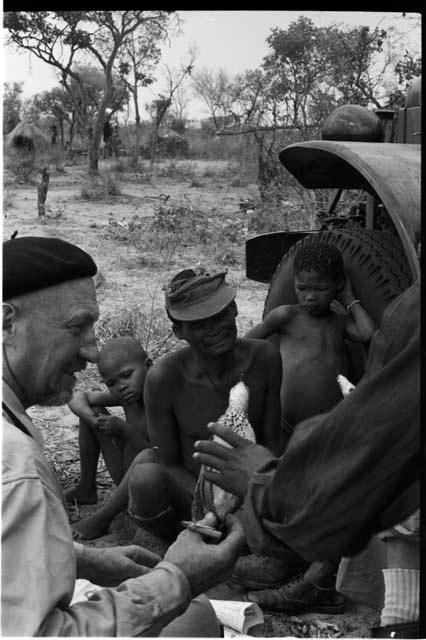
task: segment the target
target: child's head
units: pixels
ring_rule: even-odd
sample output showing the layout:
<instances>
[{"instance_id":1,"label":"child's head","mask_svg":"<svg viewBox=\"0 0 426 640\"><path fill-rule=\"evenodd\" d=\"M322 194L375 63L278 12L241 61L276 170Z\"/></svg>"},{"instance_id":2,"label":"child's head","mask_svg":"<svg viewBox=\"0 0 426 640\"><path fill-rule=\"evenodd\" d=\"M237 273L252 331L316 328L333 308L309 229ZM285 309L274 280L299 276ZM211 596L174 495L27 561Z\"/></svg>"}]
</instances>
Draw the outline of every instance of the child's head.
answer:
<instances>
[{"instance_id":1,"label":"child's head","mask_svg":"<svg viewBox=\"0 0 426 640\"><path fill-rule=\"evenodd\" d=\"M293 263L296 294L300 303L313 315L318 315L328 310L331 302L336 297L338 290L342 287L345 278L343 260L341 254L337 248L330 244L318 242L313 242L302 246L296 254Z\"/></svg>"},{"instance_id":2,"label":"child's head","mask_svg":"<svg viewBox=\"0 0 426 640\"><path fill-rule=\"evenodd\" d=\"M121 403L126 404L142 400L143 392L147 371L152 362L144 350L136 339L129 337L121 337L109 340L100 350L100 358L98 364L99 372L112 395Z\"/></svg>"}]
</instances>

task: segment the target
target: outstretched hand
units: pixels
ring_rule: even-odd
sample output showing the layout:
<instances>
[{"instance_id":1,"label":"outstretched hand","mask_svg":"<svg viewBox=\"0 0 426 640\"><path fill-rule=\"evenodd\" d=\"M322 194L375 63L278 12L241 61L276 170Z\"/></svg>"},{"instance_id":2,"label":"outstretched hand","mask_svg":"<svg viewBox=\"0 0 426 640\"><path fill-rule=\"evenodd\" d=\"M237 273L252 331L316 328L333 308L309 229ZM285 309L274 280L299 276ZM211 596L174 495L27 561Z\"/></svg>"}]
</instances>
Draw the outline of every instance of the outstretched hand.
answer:
<instances>
[{"instance_id":1,"label":"outstretched hand","mask_svg":"<svg viewBox=\"0 0 426 640\"><path fill-rule=\"evenodd\" d=\"M105 548L94 548L85 546L81 553L77 554L77 577L86 579L101 586L107 587L116 586L125 580L138 577L147 573L161 560L160 556L137 545L128 545L128 546Z\"/></svg>"},{"instance_id":2,"label":"outstretched hand","mask_svg":"<svg viewBox=\"0 0 426 640\"><path fill-rule=\"evenodd\" d=\"M190 585L192 598L226 580L231 576L235 563L243 548L245 541L245 535L242 525L234 515L228 515L225 520L226 536L217 544L210 544L204 541L203 537L195 531L186 530L179 535L176 540L169 548L163 560L174 564L183 571ZM217 523L217 517L210 511L199 523L214 527Z\"/></svg>"},{"instance_id":3,"label":"outstretched hand","mask_svg":"<svg viewBox=\"0 0 426 640\"><path fill-rule=\"evenodd\" d=\"M266 448L251 442L239 436L220 423L208 423L208 428L211 433L218 436L230 444L232 448L226 447L213 440L205 441L197 441L194 446L197 451L193 454L193 458L214 470L205 469L205 479L219 486L229 492L243 499L247 492L250 479L257 469L270 460L274 458L273 454Z\"/></svg>"}]
</instances>

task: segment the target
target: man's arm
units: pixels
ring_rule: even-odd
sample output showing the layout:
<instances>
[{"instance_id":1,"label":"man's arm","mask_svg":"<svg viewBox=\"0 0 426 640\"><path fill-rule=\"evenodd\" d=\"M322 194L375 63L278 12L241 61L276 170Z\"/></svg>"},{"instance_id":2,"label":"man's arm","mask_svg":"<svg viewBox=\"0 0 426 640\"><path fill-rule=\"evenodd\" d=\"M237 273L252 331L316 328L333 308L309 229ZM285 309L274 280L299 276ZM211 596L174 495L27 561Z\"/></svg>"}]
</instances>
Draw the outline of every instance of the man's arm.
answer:
<instances>
[{"instance_id":1,"label":"man's arm","mask_svg":"<svg viewBox=\"0 0 426 640\"><path fill-rule=\"evenodd\" d=\"M170 362L165 366L163 362L158 362L149 369L146 379L144 393L144 401L147 419L147 427L151 446L157 446L161 462L172 472L174 477L184 489L192 493L194 485L194 476L183 467L179 434L179 427L172 407L173 385L176 373L172 370L176 363Z\"/></svg>"},{"instance_id":2,"label":"man's arm","mask_svg":"<svg viewBox=\"0 0 426 640\"><path fill-rule=\"evenodd\" d=\"M281 306L274 309L267 315L263 321L248 331L244 337L249 338L264 339L276 333L284 330L285 324L291 317L291 306Z\"/></svg>"},{"instance_id":3,"label":"man's arm","mask_svg":"<svg viewBox=\"0 0 426 640\"><path fill-rule=\"evenodd\" d=\"M140 565L141 576L127 579L128 575L135 575L139 570L136 564L142 562L155 563L156 558L151 559L137 550L121 562L116 558L118 574L127 578L116 589L108 588L97 591L91 601L69 605L75 578L76 564L81 577L86 576L97 585L97 573L93 554L99 551L99 581L107 585L111 578L105 575L108 550L88 549L89 567L77 545L77 559L74 554L70 529L60 495L34 475L21 480L11 479L3 485L2 518L2 572L7 578L2 581L2 636L31 636L132 637L144 635L158 636L163 627L185 611L191 599L229 577L244 542L242 525L235 518L227 522L227 535L219 545L207 545L197 533L185 531L169 550L165 561L160 561L149 573ZM123 557L127 553L125 548L119 551Z\"/></svg>"}]
</instances>

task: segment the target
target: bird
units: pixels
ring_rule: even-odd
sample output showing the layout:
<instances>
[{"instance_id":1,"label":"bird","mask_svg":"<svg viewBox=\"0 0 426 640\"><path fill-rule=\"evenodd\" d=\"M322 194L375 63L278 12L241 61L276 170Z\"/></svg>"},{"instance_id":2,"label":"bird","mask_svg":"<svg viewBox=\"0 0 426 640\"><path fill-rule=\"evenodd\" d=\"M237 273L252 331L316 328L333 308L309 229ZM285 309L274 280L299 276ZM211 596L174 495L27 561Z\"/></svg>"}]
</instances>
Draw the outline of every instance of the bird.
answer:
<instances>
[{"instance_id":1,"label":"bird","mask_svg":"<svg viewBox=\"0 0 426 640\"><path fill-rule=\"evenodd\" d=\"M343 397L345 397L351 393L355 388L355 387L344 375L340 374L337 377L337 381L341 390Z\"/></svg>"},{"instance_id":2,"label":"bird","mask_svg":"<svg viewBox=\"0 0 426 640\"><path fill-rule=\"evenodd\" d=\"M213 484L205 479L205 473L206 469L214 471L209 467L202 464L195 490L192 506L192 518L195 522L202 519L208 512L213 512L216 516L220 526L224 521L227 514L236 511L241 501L238 497ZM228 407L225 412L217 421L245 439L256 442L255 434L248 418L249 387L241 380L230 389ZM227 447L233 447L217 435L213 435L212 440Z\"/></svg>"}]
</instances>

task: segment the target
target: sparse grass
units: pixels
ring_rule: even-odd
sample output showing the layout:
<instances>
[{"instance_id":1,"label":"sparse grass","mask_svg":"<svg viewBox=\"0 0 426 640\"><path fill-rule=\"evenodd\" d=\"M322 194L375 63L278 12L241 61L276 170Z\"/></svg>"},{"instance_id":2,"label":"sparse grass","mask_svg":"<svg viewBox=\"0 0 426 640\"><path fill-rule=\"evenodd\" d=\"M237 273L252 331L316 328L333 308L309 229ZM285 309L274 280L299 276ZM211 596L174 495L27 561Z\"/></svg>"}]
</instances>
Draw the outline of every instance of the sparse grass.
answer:
<instances>
[{"instance_id":1,"label":"sparse grass","mask_svg":"<svg viewBox=\"0 0 426 640\"><path fill-rule=\"evenodd\" d=\"M193 178L189 186L191 187L189 188L201 188L205 186L205 182L197 178Z\"/></svg>"},{"instance_id":2,"label":"sparse grass","mask_svg":"<svg viewBox=\"0 0 426 640\"><path fill-rule=\"evenodd\" d=\"M161 356L177 347L179 343L172 333L170 321L167 317L163 308L156 308L154 304L147 310L146 305L137 305L125 306L121 304L112 310L104 313L97 325L96 331L99 347L114 338L122 336L129 336L138 340L142 346L153 359Z\"/></svg>"},{"instance_id":3,"label":"sparse grass","mask_svg":"<svg viewBox=\"0 0 426 640\"><path fill-rule=\"evenodd\" d=\"M156 168L156 174L157 178L190 179L195 178L195 172L193 164L190 162L180 162L170 161L170 162L158 164Z\"/></svg>"},{"instance_id":4,"label":"sparse grass","mask_svg":"<svg viewBox=\"0 0 426 640\"><path fill-rule=\"evenodd\" d=\"M88 179L81 187L81 199L89 201L100 201L108 199L110 197L121 195L121 191L117 175L107 171L104 175Z\"/></svg>"},{"instance_id":5,"label":"sparse grass","mask_svg":"<svg viewBox=\"0 0 426 640\"><path fill-rule=\"evenodd\" d=\"M9 209L13 207L15 195L16 195L14 190L10 187L4 186L3 191L3 211L7 211Z\"/></svg>"},{"instance_id":6,"label":"sparse grass","mask_svg":"<svg viewBox=\"0 0 426 640\"><path fill-rule=\"evenodd\" d=\"M235 176L229 183L231 187L242 188L247 187L249 183L248 181L244 179L240 176Z\"/></svg>"}]
</instances>

